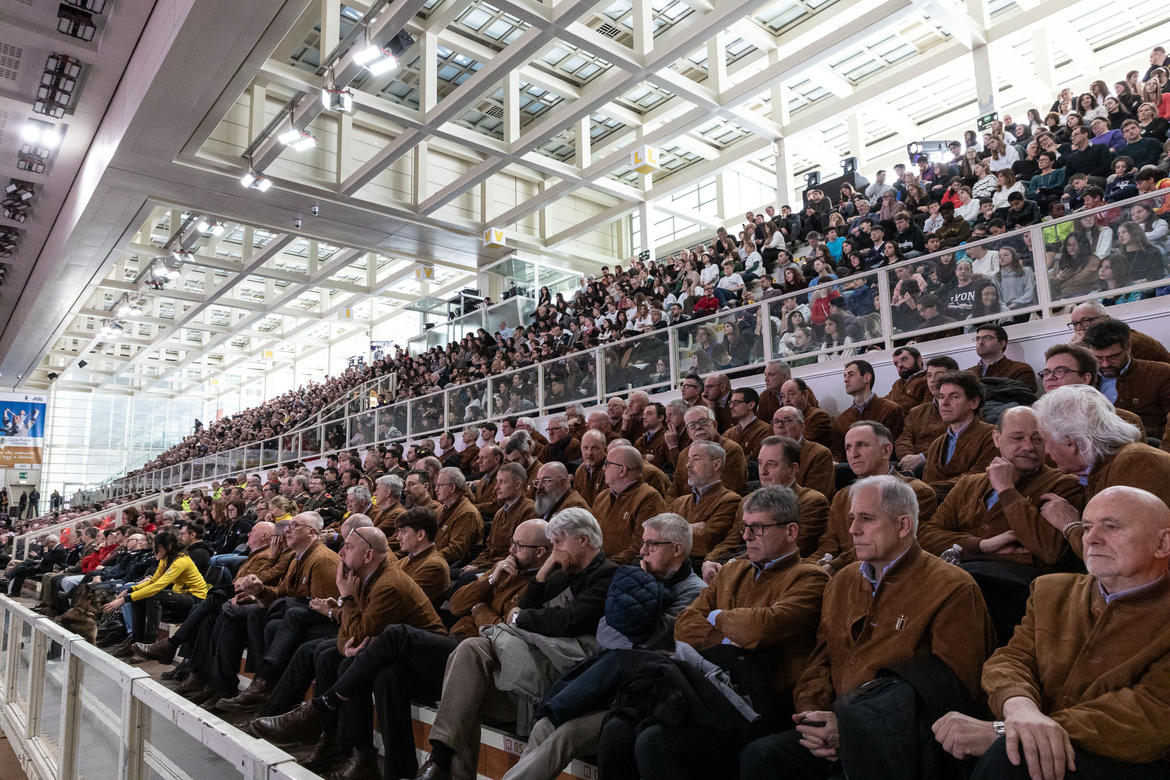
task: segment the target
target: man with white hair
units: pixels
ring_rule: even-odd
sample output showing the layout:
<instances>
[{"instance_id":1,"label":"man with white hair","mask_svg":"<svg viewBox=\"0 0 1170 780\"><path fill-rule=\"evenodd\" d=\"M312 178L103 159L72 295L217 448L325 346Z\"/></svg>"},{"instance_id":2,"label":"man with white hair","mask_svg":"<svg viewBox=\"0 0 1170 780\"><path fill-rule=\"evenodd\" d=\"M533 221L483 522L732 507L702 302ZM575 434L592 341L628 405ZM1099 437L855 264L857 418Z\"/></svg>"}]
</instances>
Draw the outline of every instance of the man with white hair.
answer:
<instances>
[{"instance_id":1,"label":"man with white hair","mask_svg":"<svg viewBox=\"0 0 1170 780\"><path fill-rule=\"evenodd\" d=\"M401 501L403 486L402 479L393 474L386 474L375 479L375 497L377 504L368 514L376 527L386 535L392 549L396 549L396 543L392 538L396 530L396 524L398 519L406 510Z\"/></svg>"},{"instance_id":2,"label":"man with white hair","mask_svg":"<svg viewBox=\"0 0 1170 780\"><path fill-rule=\"evenodd\" d=\"M602 551L602 529L589 511L574 507L555 515L546 532L554 547L516 607L504 618L508 624L547 637L576 637L593 634L604 612L606 593L617 567ZM491 639L476 636L459 644L448 661L440 703L429 736L433 753L415 777L428 779L475 778L480 737L480 720L486 713L505 718L514 711L516 700L493 685L494 676L503 671Z\"/></svg>"},{"instance_id":3,"label":"man with white hair","mask_svg":"<svg viewBox=\"0 0 1170 780\"><path fill-rule=\"evenodd\" d=\"M286 529L286 543L295 555L282 580L275 586L266 586L256 575L249 575L239 582L239 592L252 597L256 603L225 616L217 622L211 645L215 654L208 670L207 687L188 698L210 710L221 698L235 697L238 687L238 673L243 652L251 636L263 637L269 608L279 600L286 599L289 606L304 604L315 598L337 598L336 573L340 562L337 555L320 542L319 537L324 523L320 514L310 511L295 515ZM256 686L255 696L268 695L268 686L261 680ZM264 646L262 640L253 646Z\"/></svg>"},{"instance_id":4,"label":"man with white hair","mask_svg":"<svg viewBox=\"0 0 1170 780\"><path fill-rule=\"evenodd\" d=\"M635 391L629 394L627 405L623 413L620 429L621 436L633 442L645 431L643 423L643 414L650 402L650 396L644 391Z\"/></svg>"},{"instance_id":5,"label":"man with white hair","mask_svg":"<svg viewBox=\"0 0 1170 780\"><path fill-rule=\"evenodd\" d=\"M544 453L549 441L544 435L537 430L534 420L531 417L524 416L516 418L515 425L515 430L522 430L528 432L533 441L533 453L536 458L542 462L546 459Z\"/></svg>"},{"instance_id":6,"label":"man with white hair","mask_svg":"<svg viewBox=\"0 0 1170 780\"><path fill-rule=\"evenodd\" d=\"M987 721L952 712L933 724L934 735L946 750L958 758L977 757L972 780L1004 780L1069 777L1102 780L1109 778L1164 778L1170 776L1170 674L1170 626L1164 618L1170 608L1170 581L1166 565L1170 557L1170 511L1162 500L1145 490L1117 485L1097 493L1084 509L1085 574L1066 573L1043 576L1034 582L1025 618L1005 647L999 648L983 667L982 686L997 720Z\"/></svg>"},{"instance_id":7,"label":"man with white hair","mask_svg":"<svg viewBox=\"0 0 1170 780\"><path fill-rule=\"evenodd\" d=\"M816 646L796 685L794 695L796 728L755 740L741 753L740 770L742 778L821 778L852 773L865 762L867 776L906 777L898 750L874 751L872 744L852 732L864 718L846 717L851 703L841 699L876 677L881 669L912 667L932 681L947 678L974 699L978 697L981 667L994 645L994 632L981 593L969 574L923 551L917 543L918 501L911 487L891 474L862 478L850 486L850 531L859 560L837 573L825 588ZM908 704L881 725L893 744L904 750L916 746L920 729L912 689Z\"/></svg>"},{"instance_id":8,"label":"man with white hair","mask_svg":"<svg viewBox=\"0 0 1170 780\"><path fill-rule=\"evenodd\" d=\"M735 520L741 499L738 494L722 485L720 477L726 455L723 448L713 442L700 440L693 443L688 449L687 463L689 492L674 499L670 510L690 522L692 537L692 554L699 560L724 541Z\"/></svg>"},{"instance_id":9,"label":"man with white hair","mask_svg":"<svg viewBox=\"0 0 1170 780\"><path fill-rule=\"evenodd\" d=\"M459 468L442 468L435 483L436 498L442 505L438 532L435 538L435 545L441 555L452 565L468 560L473 549L483 541L483 520L478 510L467 495L465 478Z\"/></svg>"},{"instance_id":10,"label":"man with white hair","mask_svg":"<svg viewBox=\"0 0 1170 780\"><path fill-rule=\"evenodd\" d=\"M1057 388L1039 399L1033 406L1046 450L1059 470L1076 475L1086 488L1086 500L1109 487L1123 485L1150 491L1164 502L1170 502L1170 454L1138 441L1138 429L1120 418L1107 398L1090 385L1071 385ZM1044 494L1041 515L1062 533L1078 556L1082 556L1082 524L1080 512L1067 501L1054 494Z\"/></svg>"},{"instance_id":11,"label":"man with white hair","mask_svg":"<svg viewBox=\"0 0 1170 780\"><path fill-rule=\"evenodd\" d=\"M477 446L478 430L473 426L467 426L461 432L461 438L465 447L460 454L460 460L459 467L466 474L470 474L474 473L479 451L479 446Z\"/></svg>"},{"instance_id":12,"label":"man with white hair","mask_svg":"<svg viewBox=\"0 0 1170 780\"><path fill-rule=\"evenodd\" d=\"M820 444L805 436L804 414L794 407L785 405L776 410L770 420L773 435L794 439L800 446L799 466L797 472L796 480L799 484L817 491L827 499L831 499L835 491L835 476L832 455L828 447Z\"/></svg>"},{"instance_id":13,"label":"man with white hair","mask_svg":"<svg viewBox=\"0 0 1170 780\"><path fill-rule=\"evenodd\" d=\"M570 476L563 463L555 461L541 465L533 482L534 510L536 516L548 521L561 510L572 507L590 508L583 498L572 488Z\"/></svg>"},{"instance_id":14,"label":"man with white hair","mask_svg":"<svg viewBox=\"0 0 1170 780\"><path fill-rule=\"evenodd\" d=\"M555 461L563 464L567 467L571 468L573 464L581 459L580 440L571 434L568 424L563 416L555 415L549 419L547 424L548 436L548 444L544 451L542 460L549 462Z\"/></svg>"}]
</instances>

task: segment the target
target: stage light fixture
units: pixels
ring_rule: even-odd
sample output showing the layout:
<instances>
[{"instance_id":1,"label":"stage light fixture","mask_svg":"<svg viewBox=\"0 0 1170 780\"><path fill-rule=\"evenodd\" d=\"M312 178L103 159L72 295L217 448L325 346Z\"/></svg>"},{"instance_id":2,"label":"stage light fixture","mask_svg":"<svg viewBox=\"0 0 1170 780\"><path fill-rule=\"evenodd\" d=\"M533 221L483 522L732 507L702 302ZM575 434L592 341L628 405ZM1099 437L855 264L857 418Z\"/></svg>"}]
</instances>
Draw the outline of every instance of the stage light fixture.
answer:
<instances>
[{"instance_id":1,"label":"stage light fixture","mask_svg":"<svg viewBox=\"0 0 1170 780\"><path fill-rule=\"evenodd\" d=\"M348 113L353 110L353 93L347 89L337 89L329 87L323 87L321 90L321 102L324 109L332 111Z\"/></svg>"},{"instance_id":2,"label":"stage light fixture","mask_svg":"<svg viewBox=\"0 0 1170 780\"><path fill-rule=\"evenodd\" d=\"M294 127L287 130L280 134L277 139L280 143L284 144L295 151L302 152L316 147L317 141L315 137L307 132Z\"/></svg>"},{"instance_id":3,"label":"stage light fixture","mask_svg":"<svg viewBox=\"0 0 1170 780\"><path fill-rule=\"evenodd\" d=\"M240 180L241 185L247 188L254 189L264 193L271 188L272 184L271 180L260 174L250 170L243 175Z\"/></svg>"}]
</instances>

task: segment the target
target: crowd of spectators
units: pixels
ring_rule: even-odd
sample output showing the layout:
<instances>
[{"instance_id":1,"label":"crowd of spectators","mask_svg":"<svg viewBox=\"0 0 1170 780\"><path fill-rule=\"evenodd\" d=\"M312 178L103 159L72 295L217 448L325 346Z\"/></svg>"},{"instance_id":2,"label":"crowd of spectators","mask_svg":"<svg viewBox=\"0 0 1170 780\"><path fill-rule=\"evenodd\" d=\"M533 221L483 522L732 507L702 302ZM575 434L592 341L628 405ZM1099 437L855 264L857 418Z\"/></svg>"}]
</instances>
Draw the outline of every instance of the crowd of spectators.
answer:
<instances>
[{"instance_id":1,"label":"crowd of spectators","mask_svg":"<svg viewBox=\"0 0 1170 780\"><path fill-rule=\"evenodd\" d=\"M1037 304L1035 274L1047 273L1055 294L1065 297L1101 292L1112 303L1153 295L1154 290L1108 296L1110 290L1165 277L1170 230L1161 204L1148 203L1057 226L1045 232L1043 252L1023 240L965 250L963 244L1087 208L1095 208L1164 186L1170 170L1170 95L1162 50L1153 50L1148 70L1133 70L1111 87L1098 79L1079 94L1064 88L1049 107L1032 108L1020 119L1006 115L950 144L946 159L918 158L878 172L857 191L846 183L833 201L816 187L807 190L803 205L748 213L739 231L720 229L711 241L656 261L635 260L582 277L577 289L554 292L541 287L531 321L478 332L412 356L404 350L210 424L143 466L146 471L280 435L369 378L396 373L397 393L377 398L383 406L561 357L546 382L546 407L599 395L595 361L577 353L734 307L805 289L808 293L785 298L772 323L775 355L762 355L761 324L751 309L688 332L684 368L706 373L780 356L797 364L855 354L855 344L882 335L874 277L853 278L866 271L948 249L956 251L899 270L892 302L895 329L907 332L1002 314L1004 324L1022 317L1011 312ZM666 340L662 337L627 341L605 353L605 392L669 382ZM431 429L484 419L489 405L486 382L459 389L444 420L442 400L420 404L415 424ZM520 372L490 400L496 414L523 414L535 408L535 376ZM325 450L396 436L405 430L405 413L348 439L342 430L326 432Z\"/></svg>"}]
</instances>

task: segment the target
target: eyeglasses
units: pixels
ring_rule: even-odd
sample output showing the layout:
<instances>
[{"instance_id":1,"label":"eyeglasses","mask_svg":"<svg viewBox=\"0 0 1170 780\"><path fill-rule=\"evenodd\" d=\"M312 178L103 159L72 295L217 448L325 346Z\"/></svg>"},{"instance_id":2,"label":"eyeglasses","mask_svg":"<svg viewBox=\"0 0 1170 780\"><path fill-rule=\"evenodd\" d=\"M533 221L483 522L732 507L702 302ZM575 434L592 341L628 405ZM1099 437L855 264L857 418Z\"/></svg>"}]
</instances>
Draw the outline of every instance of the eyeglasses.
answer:
<instances>
[{"instance_id":1,"label":"eyeglasses","mask_svg":"<svg viewBox=\"0 0 1170 780\"><path fill-rule=\"evenodd\" d=\"M442 487L452 487L455 485L452 483L442 483L436 482L435 485L436 489Z\"/></svg>"},{"instance_id":2,"label":"eyeglasses","mask_svg":"<svg viewBox=\"0 0 1170 780\"><path fill-rule=\"evenodd\" d=\"M531 484L535 486L541 486L554 484L563 480L567 480L567 477L550 477L546 478L539 478L531 480Z\"/></svg>"},{"instance_id":3,"label":"eyeglasses","mask_svg":"<svg viewBox=\"0 0 1170 780\"><path fill-rule=\"evenodd\" d=\"M989 342L998 340L996 336L992 335L987 335L983 336L977 336L973 337L973 341L977 343L982 342Z\"/></svg>"},{"instance_id":4,"label":"eyeglasses","mask_svg":"<svg viewBox=\"0 0 1170 780\"><path fill-rule=\"evenodd\" d=\"M346 539L346 544L349 544L350 540L356 536L359 539L366 544L366 546L373 550L372 545L363 535L359 533L357 529L353 529L349 534Z\"/></svg>"},{"instance_id":5,"label":"eyeglasses","mask_svg":"<svg viewBox=\"0 0 1170 780\"><path fill-rule=\"evenodd\" d=\"M608 460L604 461L604 466L613 466L617 467L626 468L626 465L624 464Z\"/></svg>"},{"instance_id":6,"label":"eyeglasses","mask_svg":"<svg viewBox=\"0 0 1170 780\"><path fill-rule=\"evenodd\" d=\"M650 547L652 550L662 546L675 544L674 542L666 541L661 541L642 539L641 548Z\"/></svg>"},{"instance_id":7,"label":"eyeglasses","mask_svg":"<svg viewBox=\"0 0 1170 780\"><path fill-rule=\"evenodd\" d=\"M768 528L786 525L785 523L761 523L757 524L744 524L744 533L753 538L758 538L762 536Z\"/></svg>"},{"instance_id":8,"label":"eyeglasses","mask_svg":"<svg viewBox=\"0 0 1170 780\"><path fill-rule=\"evenodd\" d=\"M1102 316L1090 317L1086 317L1079 320L1070 321L1067 326L1071 331L1079 331L1086 330L1094 323L1100 320L1108 319L1108 315L1100 315Z\"/></svg>"},{"instance_id":9,"label":"eyeglasses","mask_svg":"<svg viewBox=\"0 0 1170 780\"><path fill-rule=\"evenodd\" d=\"M700 430L706 428L709 422L712 422L708 420L700 420L686 423L686 427L691 430Z\"/></svg>"},{"instance_id":10,"label":"eyeglasses","mask_svg":"<svg viewBox=\"0 0 1170 780\"><path fill-rule=\"evenodd\" d=\"M530 545L521 543L514 540L509 544L509 549L547 549L547 545Z\"/></svg>"},{"instance_id":11,"label":"eyeglasses","mask_svg":"<svg viewBox=\"0 0 1170 780\"><path fill-rule=\"evenodd\" d=\"M1075 369L1063 366L1060 366L1053 369L1045 369L1038 372L1037 375L1042 382L1047 380L1050 377L1060 380L1070 373L1074 372Z\"/></svg>"}]
</instances>

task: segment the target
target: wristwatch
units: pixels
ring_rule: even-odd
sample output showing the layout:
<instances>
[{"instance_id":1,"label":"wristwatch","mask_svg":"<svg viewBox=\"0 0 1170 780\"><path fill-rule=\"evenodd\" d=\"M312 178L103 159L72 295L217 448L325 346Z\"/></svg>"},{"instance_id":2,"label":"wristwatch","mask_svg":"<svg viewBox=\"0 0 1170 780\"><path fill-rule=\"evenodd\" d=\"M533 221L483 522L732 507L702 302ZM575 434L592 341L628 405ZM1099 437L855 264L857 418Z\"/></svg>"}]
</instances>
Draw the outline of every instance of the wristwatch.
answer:
<instances>
[{"instance_id":1,"label":"wristwatch","mask_svg":"<svg viewBox=\"0 0 1170 780\"><path fill-rule=\"evenodd\" d=\"M993 729L997 737L1004 736L1006 732L1005 722L996 720L992 722Z\"/></svg>"}]
</instances>

